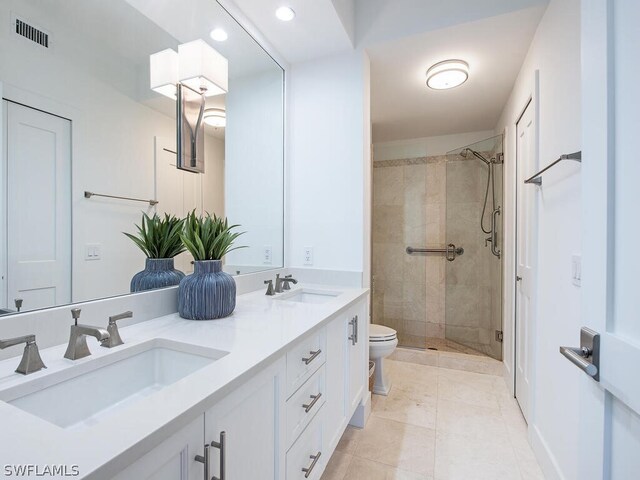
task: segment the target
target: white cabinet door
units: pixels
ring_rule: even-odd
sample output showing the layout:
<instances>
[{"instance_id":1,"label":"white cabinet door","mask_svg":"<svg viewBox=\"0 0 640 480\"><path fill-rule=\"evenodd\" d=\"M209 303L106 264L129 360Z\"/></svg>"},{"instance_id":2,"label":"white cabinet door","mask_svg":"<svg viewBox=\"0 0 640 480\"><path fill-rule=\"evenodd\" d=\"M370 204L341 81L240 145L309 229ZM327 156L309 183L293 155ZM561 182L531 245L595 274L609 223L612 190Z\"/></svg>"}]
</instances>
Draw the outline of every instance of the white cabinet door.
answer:
<instances>
[{"instance_id":1,"label":"white cabinet door","mask_svg":"<svg viewBox=\"0 0 640 480\"><path fill-rule=\"evenodd\" d=\"M205 413L205 442L217 442L209 451L210 473L222 480L274 480L280 478L280 472L282 468L281 451L283 447L281 419L284 415L282 409L284 402L280 387L284 380L284 358L244 384Z\"/></svg>"},{"instance_id":2,"label":"white cabinet door","mask_svg":"<svg viewBox=\"0 0 640 480\"><path fill-rule=\"evenodd\" d=\"M368 337L368 322L366 301L362 300L354 307L348 311L347 326L347 345L348 353L347 372L348 384L347 413L350 419L360 402L365 391L367 379Z\"/></svg>"},{"instance_id":3,"label":"white cabinet door","mask_svg":"<svg viewBox=\"0 0 640 480\"><path fill-rule=\"evenodd\" d=\"M200 415L197 419L132 464L127 467L114 477L114 480L203 480L204 465L195 461L195 455L203 455L204 449L204 415Z\"/></svg>"},{"instance_id":4,"label":"white cabinet door","mask_svg":"<svg viewBox=\"0 0 640 480\"><path fill-rule=\"evenodd\" d=\"M351 350L351 342L347 343L347 321L344 315L341 315L327 325L326 358L325 370L326 374L326 402L324 407L325 413L325 433L324 437L327 443L324 448L325 451L332 451L337 444L348 422L346 399L347 380L345 366L348 365L347 358L347 349Z\"/></svg>"}]
</instances>

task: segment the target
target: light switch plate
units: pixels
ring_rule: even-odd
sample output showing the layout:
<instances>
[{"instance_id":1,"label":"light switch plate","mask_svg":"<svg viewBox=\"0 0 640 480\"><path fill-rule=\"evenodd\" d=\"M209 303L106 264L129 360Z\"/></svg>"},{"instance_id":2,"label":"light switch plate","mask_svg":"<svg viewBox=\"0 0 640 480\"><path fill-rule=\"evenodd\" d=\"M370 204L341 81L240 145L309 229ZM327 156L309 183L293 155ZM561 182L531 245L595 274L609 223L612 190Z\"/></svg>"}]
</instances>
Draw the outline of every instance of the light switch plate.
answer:
<instances>
[{"instance_id":1,"label":"light switch plate","mask_svg":"<svg viewBox=\"0 0 640 480\"><path fill-rule=\"evenodd\" d=\"M101 250L102 244L86 244L85 249L85 261L101 260Z\"/></svg>"},{"instance_id":2,"label":"light switch plate","mask_svg":"<svg viewBox=\"0 0 640 480\"><path fill-rule=\"evenodd\" d=\"M581 286L581 255L572 255L572 281L573 285L577 286Z\"/></svg>"}]
</instances>

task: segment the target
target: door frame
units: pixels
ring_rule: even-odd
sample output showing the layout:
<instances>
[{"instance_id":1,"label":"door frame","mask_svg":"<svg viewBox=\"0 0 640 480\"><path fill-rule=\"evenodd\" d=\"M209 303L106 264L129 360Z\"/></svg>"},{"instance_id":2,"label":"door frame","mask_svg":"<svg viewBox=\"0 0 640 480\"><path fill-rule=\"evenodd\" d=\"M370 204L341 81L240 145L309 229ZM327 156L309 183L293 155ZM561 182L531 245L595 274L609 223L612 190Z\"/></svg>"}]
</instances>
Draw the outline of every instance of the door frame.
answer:
<instances>
[{"instance_id":1,"label":"door frame","mask_svg":"<svg viewBox=\"0 0 640 480\"><path fill-rule=\"evenodd\" d=\"M0 78L0 100L6 100L44 113L62 118L70 122L71 134L70 140L71 146L70 152L71 172L71 210L70 214L71 230L71 303L75 297L75 285L74 266L76 262L74 258L75 252L75 242L73 226L76 198L81 198L74 183L74 160L78 157L77 146L74 140L74 131L77 126L77 121L91 128L89 124L84 121L84 115L80 110L52 99L5 82ZM0 238L0 274L6 277L8 268L7 261L7 244ZM6 211L6 192L0 196L0 221L6 227L7 218ZM7 300L7 284L3 281L2 289L3 293L0 296L0 300ZM3 135L0 135L0 152L5 155L7 146L3 144ZM0 132L4 132L5 127L3 115L0 115ZM5 172L0 172L0 182L5 181Z\"/></svg>"},{"instance_id":2,"label":"door frame","mask_svg":"<svg viewBox=\"0 0 640 480\"><path fill-rule=\"evenodd\" d=\"M517 331L516 306L517 247L518 198L519 190L523 185L518 185L517 144L517 124L530 104L534 109L534 164L539 165L540 80L539 70L536 69L531 79L528 93L519 102L519 108L510 120L503 133L503 137L505 157L504 189L505 196L504 203L506 207L504 229L503 296L503 319L504 334L503 355L504 377L511 395L515 397L516 373L516 335ZM537 322L535 310L532 316L529 344L530 390L528 395L529 415L528 421L529 425L533 425L535 420L535 354ZM537 275L534 280L533 299L536 295Z\"/></svg>"}]
</instances>

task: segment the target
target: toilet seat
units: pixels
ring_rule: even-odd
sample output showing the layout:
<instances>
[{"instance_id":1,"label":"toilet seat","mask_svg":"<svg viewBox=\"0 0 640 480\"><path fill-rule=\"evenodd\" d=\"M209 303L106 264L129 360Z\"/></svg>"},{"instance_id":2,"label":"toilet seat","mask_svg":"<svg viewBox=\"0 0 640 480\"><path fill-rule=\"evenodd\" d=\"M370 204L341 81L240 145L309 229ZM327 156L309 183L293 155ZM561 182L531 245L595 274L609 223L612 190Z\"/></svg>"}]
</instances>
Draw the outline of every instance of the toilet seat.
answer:
<instances>
[{"instance_id":1,"label":"toilet seat","mask_svg":"<svg viewBox=\"0 0 640 480\"><path fill-rule=\"evenodd\" d=\"M397 339L397 332L393 329L382 325L374 324L370 325L369 339L370 343L392 342Z\"/></svg>"}]
</instances>

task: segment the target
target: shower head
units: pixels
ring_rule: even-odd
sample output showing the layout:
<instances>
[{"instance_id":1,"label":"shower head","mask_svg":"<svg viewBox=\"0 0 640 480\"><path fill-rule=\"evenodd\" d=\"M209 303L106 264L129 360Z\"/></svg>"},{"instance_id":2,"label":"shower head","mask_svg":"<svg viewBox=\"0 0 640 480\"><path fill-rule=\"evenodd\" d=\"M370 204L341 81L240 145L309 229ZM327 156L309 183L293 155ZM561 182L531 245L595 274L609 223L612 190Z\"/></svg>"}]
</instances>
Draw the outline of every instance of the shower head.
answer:
<instances>
[{"instance_id":1,"label":"shower head","mask_svg":"<svg viewBox=\"0 0 640 480\"><path fill-rule=\"evenodd\" d=\"M458 154L464 158L467 158L467 155L469 152L477 158L484 162L485 164L489 165L492 163L479 153L478 152L467 147L462 150L462 151Z\"/></svg>"}]
</instances>

